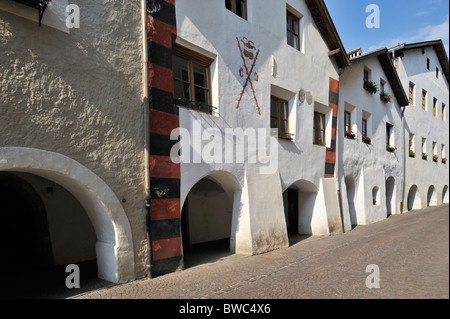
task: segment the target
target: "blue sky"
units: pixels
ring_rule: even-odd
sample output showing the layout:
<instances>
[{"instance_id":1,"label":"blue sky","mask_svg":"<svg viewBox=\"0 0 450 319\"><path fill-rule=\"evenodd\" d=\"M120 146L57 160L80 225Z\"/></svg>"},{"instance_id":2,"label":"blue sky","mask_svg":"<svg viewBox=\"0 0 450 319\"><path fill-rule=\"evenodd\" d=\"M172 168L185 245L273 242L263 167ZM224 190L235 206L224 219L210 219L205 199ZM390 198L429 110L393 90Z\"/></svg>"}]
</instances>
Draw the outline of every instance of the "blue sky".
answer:
<instances>
[{"instance_id":1,"label":"blue sky","mask_svg":"<svg viewBox=\"0 0 450 319\"><path fill-rule=\"evenodd\" d=\"M360 47L364 53L383 47L389 48L403 42L412 43L433 40L442 39L448 55L449 49L449 0L324 0L332 18L346 51L350 51ZM377 5L380 11L380 28L366 28L366 19L373 12L366 12L366 7L371 4Z\"/></svg>"}]
</instances>

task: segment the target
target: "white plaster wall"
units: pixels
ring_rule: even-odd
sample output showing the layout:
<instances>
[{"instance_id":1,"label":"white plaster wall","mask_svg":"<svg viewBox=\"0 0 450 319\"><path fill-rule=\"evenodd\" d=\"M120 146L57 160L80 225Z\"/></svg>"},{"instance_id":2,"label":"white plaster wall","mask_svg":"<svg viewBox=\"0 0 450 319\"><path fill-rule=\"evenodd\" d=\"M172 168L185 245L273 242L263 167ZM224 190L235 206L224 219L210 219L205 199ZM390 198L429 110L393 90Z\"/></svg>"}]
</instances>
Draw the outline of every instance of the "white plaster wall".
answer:
<instances>
[{"instance_id":1,"label":"white plaster wall","mask_svg":"<svg viewBox=\"0 0 450 319\"><path fill-rule=\"evenodd\" d=\"M347 198L347 192L344 180L346 176L351 176L355 182L355 199L356 221L358 225L365 225L387 218L386 197L386 180L392 176L395 180L395 194L394 198L399 199L402 178L402 140L401 135L402 129L401 110L398 105L389 82L376 56L374 56L360 62L347 67L340 79L339 118L339 125L341 129L337 140L343 145L343 151L338 164L343 175L340 180L341 189L345 190L342 195L345 219L345 228L350 229L351 221ZM393 97L390 103L381 102L378 94L372 94L363 89L363 72L365 67L371 70L370 80L375 81L380 88L380 78L386 81L385 91L390 93ZM356 138L352 140L344 137L344 110L351 110L352 126L353 130L356 134ZM394 125L391 145L399 148L393 153L386 151L386 122ZM370 145L362 143L362 122L363 116L368 119L368 136L373 139ZM373 205L372 192L375 186L379 188L377 204ZM400 200L392 204L392 214L400 213Z\"/></svg>"},{"instance_id":2,"label":"white plaster wall","mask_svg":"<svg viewBox=\"0 0 450 319\"><path fill-rule=\"evenodd\" d=\"M396 59L396 68L402 83L405 92L409 92L409 81L413 82L415 86L415 103L407 107L405 113L405 151L407 155L409 151L409 133L415 134L415 146L416 158L406 157L405 165L406 171L404 200L405 204L408 198L408 194L412 186L416 185L418 189L413 209L425 208L427 204L427 194L430 186L434 186L436 193L436 204L441 206L444 187L449 184L449 161L445 165L441 161L441 144L445 145L446 155L449 159L449 106L448 83L444 75L436 54L433 48L427 46L423 55L421 49L408 50L404 52L404 57ZM428 153L428 160L422 160L421 153L422 138L427 138L426 152ZM427 105L427 111L422 110L422 88L428 92ZM438 163L433 162L432 142L437 142ZM433 97L438 99L437 117L433 116ZM441 112L442 102L446 105L445 121L441 121ZM437 80L435 73L435 66L439 67L440 73ZM426 67L426 59L430 58L430 71ZM404 212L409 208L404 205Z\"/></svg>"},{"instance_id":3,"label":"white plaster wall","mask_svg":"<svg viewBox=\"0 0 450 319\"><path fill-rule=\"evenodd\" d=\"M0 9L0 147L21 147L38 149L62 154L82 164L104 181L112 190L121 203L132 228L137 277L144 277L146 266L144 191L144 144L141 53L142 41L141 11L139 1L131 1L124 6L122 2L74 0L70 2L79 6L81 14L80 28L71 30L70 34L44 25L40 28L37 23Z\"/></svg>"},{"instance_id":4,"label":"white plaster wall","mask_svg":"<svg viewBox=\"0 0 450 319\"><path fill-rule=\"evenodd\" d=\"M328 108L329 78L338 79L337 69L328 56L328 50L315 25L304 1L299 0L275 2L248 0L248 22L225 8L223 1L213 1L187 0L177 2L176 8L178 35L177 42L215 59L212 68L212 99L214 106L218 108L218 114L212 116L180 108L180 126L192 132L193 120L201 120L204 128L218 128L223 137L224 128L270 128L270 95L274 94L289 101L289 111L290 133L295 134L295 141L278 140L278 169L275 174L280 180L279 185L273 176L267 179L274 185L267 188L250 181L260 180L258 168L262 165L207 163L195 164L181 163L181 198L183 202L192 186L203 176L212 170L222 170L232 173L243 187L242 196L248 196L241 206L240 213L244 216L249 213L250 229L253 240L258 236L259 228L267 236L271 235L268 227L262 225L277 225L275 233L286 232L282 203L282 192L297 181L304 180L311 182L319 189L320 181L324 175L326 147L312 145L314 105L321 104ZM259 79L252 78L254 88L261 111L260 116L249 84L244 94L239 109L236 108L245 80L239 76L239 70L243 65L236 38L240 39L244 37L251 40L260 51L255 67ZM301 52L289 46L286 42L286 14L287 4L303 16L303 46ZM301 88L313 96L309 104L306 100L301 104L297 95ZM331 120L329 127L327 134L331 135ZM244 188L258 186L258 190ZM241 233L239 238L250 238ZM258 223L258 215L264 223ZM238 224L234 229L242 229ZM253 251L261 251L253 246ZM270 213L271 207L277 210ZM284 238L280 242L284 244Z\"/></svg>"}]
</instances>

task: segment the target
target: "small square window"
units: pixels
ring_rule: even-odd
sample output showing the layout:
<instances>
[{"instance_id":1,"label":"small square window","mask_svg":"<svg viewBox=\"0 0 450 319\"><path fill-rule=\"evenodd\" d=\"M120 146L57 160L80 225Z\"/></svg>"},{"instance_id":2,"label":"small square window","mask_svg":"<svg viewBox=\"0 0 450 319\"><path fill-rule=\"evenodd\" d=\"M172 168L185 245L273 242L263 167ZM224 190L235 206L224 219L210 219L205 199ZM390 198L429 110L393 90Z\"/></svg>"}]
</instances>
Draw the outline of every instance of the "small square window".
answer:
<instances>
[{"instance_id":1,"label":"small square window","mask_svg":"<svg viewBox=\"0 0 450 319\"><path fill-rule=\"evenodd\" d=\"M325 146L326 137L325 134L326 131L325 126L325 115L321 113L317 112L314 112L313 134L313 143L317 145Z\"/></svg>"},{"instance_id":2,"label":"small square window","mask_svg":"<svg viewBox=\"0 0 450 319\"><path fill-rule=\"evenodd\" d=\"M300 18L295 15L289 11L287 11L286 16L286 28L287 44L300 51L301 50L300 45L301 45L300 40L301 42L300 31Z\"/></svg>"},{"instance_id":3,"label":"small square window","mask_svg":"<svg viewBox=\"0 0 450 319\"><path fill-rule=\"evenodd\" d=\"M411 105L414 105L414 96L415 84L411 82L409 84L409 101Z\"/></svg>"},{"instance_id":4,"label":"small square window","mask_svg":"<svg viewBox=\"0 0 450 319\"><path fill-rule=\"evenodd\" d=\"M423 110L425 110L426 112L427 96L427 91L423 89L422 92L422 106Z\"/></svg>"},{"instance_id":5,"label":"small square window","mask_svg":"<svg viewBox=\"0 0 450 319\"><path fill-rule=\"evenodd\" d=\"M226 8L242 18L246 20L247 20L247 0L225 0L225 6Z\"/></svg>"},{"instance_id":6,"label":"small square window","mask_svg":"<svg viewBox=\"0 0 450 319\"><path fill-rule=\"evenodd\" d=\"M278 129L278 137L282 138L291 139L289 132L289 103L276 97L272 96L271 99L271 128L275 128Z\"/></svg>"},{"instance_id":7,"label":"small square window","mask_svg":"<svg viewBox=\"0 0 450 319\"><path fill-rule=\"evenodd\" d=\"M200 111L212 114L210 83L210 68L211 60L196 53L178 46L174 46L172 58L173 82L173 98L177 101L177 105L183 106Z\"/></svg>"}]
</instances>

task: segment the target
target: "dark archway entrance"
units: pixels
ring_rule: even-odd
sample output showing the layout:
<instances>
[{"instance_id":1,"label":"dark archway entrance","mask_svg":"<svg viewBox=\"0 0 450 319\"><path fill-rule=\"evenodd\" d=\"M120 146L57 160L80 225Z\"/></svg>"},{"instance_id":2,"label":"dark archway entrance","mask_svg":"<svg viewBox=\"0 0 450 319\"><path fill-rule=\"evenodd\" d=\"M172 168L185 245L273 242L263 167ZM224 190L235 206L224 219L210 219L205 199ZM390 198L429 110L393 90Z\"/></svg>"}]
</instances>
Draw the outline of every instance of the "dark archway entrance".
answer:
<instances>
[{"instance_id":1,"label":"dark archway entrance","mask_svg":"<svg viewBox=\"0 0 450 319\"><path fill-rule=\"evenodd\" d=\"M84 210L75 198L66 190L55 183L33 174L13 172L0 172L0 222L2 229L0 236L3 244L0 257L0 279L2 287L0 294L0 298L63 298L78 294L93 288L109 285L104 281L97 279L97 264L95 254L95 233ZM66 279L69 274L65 271L67 264L76 264L80 270L80 289L67 289L66 284Z\"/></svg>"},{"instance_id":2,"label":"dark archway entrance","mask_svg":"<svg viewBox=\"0 0 450 319\"><path fill-rule=\"evenodd\" d=\"M181 223L183 246L183 258L184 268L188 268L197 265L216 261L224 257L231 255L230 244L233 209L233 192L227 191L221 186L219 180L209 177L205 177L199 181L193 186L188 195L183 206L182 212Z\"/></svg>"}]
</instances>

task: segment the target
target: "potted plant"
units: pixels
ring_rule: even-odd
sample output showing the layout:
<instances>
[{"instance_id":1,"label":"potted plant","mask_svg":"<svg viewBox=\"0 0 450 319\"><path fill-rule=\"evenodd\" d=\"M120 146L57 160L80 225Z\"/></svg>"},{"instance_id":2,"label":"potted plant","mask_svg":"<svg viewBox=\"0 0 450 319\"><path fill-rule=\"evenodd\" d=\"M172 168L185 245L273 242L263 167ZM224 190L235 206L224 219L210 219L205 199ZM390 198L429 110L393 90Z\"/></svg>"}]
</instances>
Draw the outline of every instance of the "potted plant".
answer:
<instances>
[{"instance_id":1,"label":"potted plant","mask_svg":"<svg viewBox=\"0 0 450 319\"><path fill-rule=\"evenodd\" d=\"M383 102L387 103L391 101L392 96L388 93L383 91L381 92L380 93L380 98Z\"/></svg>"},{"instance_id":2,"label":"potted plant","mask_svg":"<svg viewBox=\"0 0 450 319\"><path fill-rule=\"evenodd\" d=\"M444 163L445 164L447 160L446 156L445 158L444 156L441 160L443 164Z\"/></svg>"},{"instance_id":3,"label":"potted plant","mask_svg":"<svg viewBox=\"0 0 450 319\"><path fill-rule=\"evenodd\" d=\"M374 198L373 203L373 205L376 205L376 201L377 202Z\"/></svg>"},{"instance_id":4,"label":"potted plant","mask_svg":"<svg viewBox=\"0 0 450 319\"><path fill-rule=\"evenodd\" d=\"M386 149L388 150L386 151L393 152L398 149L396 148L398 147L393 147L389 145L387 145Z\"/></svg>"},{"instance_id":5,"label":"potted plant","mask_svg":"<svg viewBox=\"0 0 450 319\"><path fill-rule=\"evenodd\" d=\"M371 138L370 138L367 136L362 136L362 141L367 144L371 144Z\"/></svg>"},{"instance_id":6,"label":"potted plant","mask_svg":"<svg viewBox=\"0 0 450 319\"><path fill-rule=\"evenodd\" d=\"M364 82L364 89L365 89L369 92L373 94L377 93L378 89L377 84L373 81L368 81Z\"/></svg>"},{"instance_id":7,"label":"potted plant","mask_svg":"<svg viewBox=\"0 0 450 319\"><path fill-rule=\"evenodd\" d=\"M426 160L428 156L428 154L426 153L422 153L422 159Z\"/></svg>"},{"instance_id":8,"label":"potted plant","mask_svg":"<svg viewBox=\"0 0 450 319\"><path fill-rule=\"evenodd\" d=\"M433 160L434 162L438 162L438 156L437 155L433 155Z\"/></svg>"},{"instance_id":9,"label":"potted plant","mask_svg":"<svg viewBox=\"0 0 450 319\"><path fill-rule=\"evenodd\" d=\"M415 158L415 152L413 150L409 150L409 157Z\"/></svg>"},{"instance_id":10,"label":"potted plant","mask_svg":"<svg viewBox=\"0 0 450 319\"><path fill-rule=\"evenodd\" d=\"M346 137L352 139L354 139L356 135L353 131L347 130L346 129L345 136Z\"/></svg>"}]
</instances>

